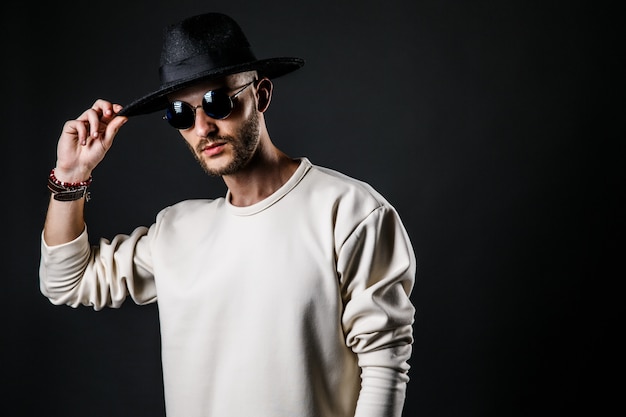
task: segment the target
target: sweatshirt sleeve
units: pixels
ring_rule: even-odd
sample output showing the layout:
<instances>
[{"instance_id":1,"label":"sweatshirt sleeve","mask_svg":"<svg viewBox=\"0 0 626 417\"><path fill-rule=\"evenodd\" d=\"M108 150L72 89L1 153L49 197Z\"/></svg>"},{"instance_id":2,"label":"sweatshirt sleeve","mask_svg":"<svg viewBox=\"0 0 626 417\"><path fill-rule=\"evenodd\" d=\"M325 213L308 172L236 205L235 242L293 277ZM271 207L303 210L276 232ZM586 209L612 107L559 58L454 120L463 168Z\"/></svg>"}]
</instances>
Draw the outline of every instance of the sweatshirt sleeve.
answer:
<instances>
[{"instance_id":1,"label":"sweatshirt sleeve","mask_svg":"<svg viewBox=\"0 0 626 417\"><path fill-rule=\"evenodd\" d=\"M75 308L80 305L91 306L97 311L106 307L119 308L129 295L136 304L146 304L156 301L156 290L154 282L148 238L148 227L138 227L129 235L117 235L112 240L100 239L99 244L91 246L88 239L87 228L73 241L60 245L48 246L41 235L41 254L39 271L40 283L40 291L55 305L68 305Z\"/></svg>"},{"instance_id":2,"label":"sweatshirt sleeve","mask_svg":"<svg viewBox=\"0 0 626 417\"><path fill-rule=\"evenodd\" d=\"M355 230L341 247L338 259L338 268L341 279L343 301L345 306L342 321L347 345L358 355L358 363L361 369L361 387L355 417L400 417L404 405L409 366L407 362L412 352L413 334L412 328L415 310L409 298L415 281L416 265L415 255L407 234L396 211L391 206L382 206L373 211Z\"/></svg>"}]
</instances>

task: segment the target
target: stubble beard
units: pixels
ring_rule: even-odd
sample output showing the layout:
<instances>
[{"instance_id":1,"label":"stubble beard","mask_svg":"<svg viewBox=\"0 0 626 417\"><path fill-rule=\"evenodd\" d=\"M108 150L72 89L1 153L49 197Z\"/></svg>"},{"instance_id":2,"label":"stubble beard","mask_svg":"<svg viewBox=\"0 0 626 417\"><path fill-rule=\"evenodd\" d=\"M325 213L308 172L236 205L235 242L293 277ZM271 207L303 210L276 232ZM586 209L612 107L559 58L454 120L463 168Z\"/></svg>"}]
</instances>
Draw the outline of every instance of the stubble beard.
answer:
<instances>
[{"instance_id":1,"label":"stubble beard","mask_svg":"<svg viewBox=\"0 0 626 417\"><path fill-rule=\"evenodd\" d=\"M220 168L211 168L201 156L202 150L206 143L205 141L201 141L196 151L186 142L192 153L203 169L208 175L217 177L218 176L231 175L240 171L252 158L257 148L260 135L260 130L258 116L257 112L252 112L252 114L240 127L235 136L229 135L216 135L207 137L212 141L216 141L227 143L231 145L232 153L233 157L229 164Z\"/></svg>"}]
</instances>

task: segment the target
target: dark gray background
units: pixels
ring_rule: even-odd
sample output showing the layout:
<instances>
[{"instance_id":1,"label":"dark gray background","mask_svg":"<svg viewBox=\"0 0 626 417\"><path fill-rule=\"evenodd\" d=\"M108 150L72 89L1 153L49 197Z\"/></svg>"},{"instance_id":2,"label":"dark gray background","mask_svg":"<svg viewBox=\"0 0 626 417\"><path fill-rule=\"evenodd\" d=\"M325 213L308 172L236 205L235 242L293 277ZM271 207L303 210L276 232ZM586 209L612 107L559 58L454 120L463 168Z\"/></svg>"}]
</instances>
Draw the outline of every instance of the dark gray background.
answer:
<instances>
[{"instance_id":1,"label":"dark gray background","mask_svg":"<svg viewBox=\"0 0 626 417\"><path fill-rule=\"evenodd\" d=\"M412 298L416 306L415 339L405 416L510 416L567 415L574 411L598 415L617 405L622 390L611 381L624 372L617 315L623 311L622 294L616 284L624 279L618 237L625 218L616 201L623 196L624 105L622 44L617 41L622 20L604 2L400 0L374 1L228 1L111 1L103 2L21 3L3 11L3 212L9 238L4 242L1 343L3 399L10 416L163 416L157 307L128 304L118 310L101 311L52 306L38 291L39 239L47 202L46 177L55 162L56 141L64 120L76 117L99 96L123 104L156 88L161 27L189 15L210 10L231 13L245 29L259 57L298 56L308 61L303 69L276 81L273 101L267 116L270 135L281 149L371 183L393 203L403 218L419 259L419 273ZM222 196L225 188L219 179L207 179L177 135L155 114L134 119L125 126L105 161L96 169L87 214L91 235L109 237L152 222L158 209L184 198Z\"/></svg>"}]
</instances>

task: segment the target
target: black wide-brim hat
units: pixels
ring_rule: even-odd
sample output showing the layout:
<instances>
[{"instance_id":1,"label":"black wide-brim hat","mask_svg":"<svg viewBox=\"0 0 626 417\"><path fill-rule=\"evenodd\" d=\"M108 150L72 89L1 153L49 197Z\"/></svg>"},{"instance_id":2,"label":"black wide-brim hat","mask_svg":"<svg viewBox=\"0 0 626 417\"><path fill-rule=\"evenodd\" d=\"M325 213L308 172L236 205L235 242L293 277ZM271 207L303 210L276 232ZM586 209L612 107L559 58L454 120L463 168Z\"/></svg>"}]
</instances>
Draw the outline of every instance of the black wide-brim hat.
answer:
<instances>
[{"instance_id":1,"label":"black wide-brim hat","mask_svg":"<svg viewBox=\"0 0 626 417\"><path fill-rule=\"evenodd\" d=\"M254 70L258 71L260 77L276 78L298 69L304 65L304 59L292 57L282 57L263 59L257 59L242 29L231 17L220 13L207 13L188 18L178 23L167 26L164 30L159 72L161 84L157 90L133 101L124 107L119 114L125 116L132 116L151 113L165 109L168 104L167 95L199 81L221 78L227 75Z\"/></svg>"}]
</instances>

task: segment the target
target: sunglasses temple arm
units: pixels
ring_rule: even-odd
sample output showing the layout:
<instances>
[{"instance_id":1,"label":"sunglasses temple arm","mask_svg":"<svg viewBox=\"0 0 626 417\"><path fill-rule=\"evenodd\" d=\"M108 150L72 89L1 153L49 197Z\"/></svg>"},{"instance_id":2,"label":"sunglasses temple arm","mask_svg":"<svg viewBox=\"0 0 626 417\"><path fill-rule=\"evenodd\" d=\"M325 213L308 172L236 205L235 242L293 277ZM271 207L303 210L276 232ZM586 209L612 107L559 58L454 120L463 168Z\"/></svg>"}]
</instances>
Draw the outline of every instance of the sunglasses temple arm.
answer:
<instances>
[{"instance_id":1,"label":"sunglasses temple arm","mask_svg":"<svg viewBox=\"0 0 626 417\"><path fill-rule=\"evenodd\" d=\"M242 87L241 89L231 96L230 97L231 99L235 98L241 93L248 87L252 84L258 80L253 80Z\"/></svg>"}]
</instances>

